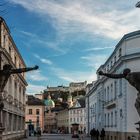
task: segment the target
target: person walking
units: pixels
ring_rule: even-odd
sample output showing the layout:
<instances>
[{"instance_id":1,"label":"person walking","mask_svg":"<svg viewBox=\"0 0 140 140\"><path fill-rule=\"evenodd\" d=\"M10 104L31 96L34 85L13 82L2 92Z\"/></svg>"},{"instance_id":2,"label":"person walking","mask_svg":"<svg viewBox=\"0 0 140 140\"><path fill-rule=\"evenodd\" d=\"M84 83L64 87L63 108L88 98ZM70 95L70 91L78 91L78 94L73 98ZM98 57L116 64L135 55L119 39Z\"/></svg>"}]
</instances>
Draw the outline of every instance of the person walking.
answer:
<instances>
[{"instance_id":1,"label":"person walking","mask_svg":"<svg viewBox=\"0 0 140 140\"><path fill-rule=\"evenodd\" d=\"M99 140L99 136L100 134L97 128L96 133L96 140Z\"/></svg>"},{"instance_id":2,"label":"person walking","mask_svg":"<svg viewBox=\"0 0 140 140\"><path fill-rule=\"evenodd\" d=\"M104 140L105 136L105 132L104 128L102 128L100 136L101 138L101 140Z\"/></svg>"},{"instance_id":3,"label":"person walking","mask_svg":"<svg viewBox=\"0 0 140 140\"><path fill-rule=\"evenodd\" d=\"M96 140L96 130L97 129L93 128L93 140Z\"/></svg>"},{"instance_id":4,"label":"person walking","mask_svg":"<svg viewBox=\"0 0 140 140\"><path fill-rule=\"evenodd\" d=\"M91 140L93 140L93 129L90 130Z\"/></svg>"}]
</instances>

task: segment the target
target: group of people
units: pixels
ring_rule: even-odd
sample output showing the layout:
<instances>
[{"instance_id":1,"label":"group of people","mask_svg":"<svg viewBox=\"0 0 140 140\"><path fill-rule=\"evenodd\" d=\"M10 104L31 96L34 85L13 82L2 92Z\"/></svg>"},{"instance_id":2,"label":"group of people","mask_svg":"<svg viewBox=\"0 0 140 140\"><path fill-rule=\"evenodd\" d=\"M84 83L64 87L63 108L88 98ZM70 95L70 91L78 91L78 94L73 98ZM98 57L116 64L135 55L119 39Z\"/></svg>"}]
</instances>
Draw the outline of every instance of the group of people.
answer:
<instances>
[{"instance_id":1,"label":"group of people","mask_svg":"<svg viewBox=\"0 0 140 140\"><path fill-rule=\"evenodd\" d=\"M90 131L91 139L92 140L99 140L99 136L101 140L104 140L105 136L105 131L102 127L102 129L100 133L98 129L97 130L94 128Z\"/></svg>"}]
</instances>

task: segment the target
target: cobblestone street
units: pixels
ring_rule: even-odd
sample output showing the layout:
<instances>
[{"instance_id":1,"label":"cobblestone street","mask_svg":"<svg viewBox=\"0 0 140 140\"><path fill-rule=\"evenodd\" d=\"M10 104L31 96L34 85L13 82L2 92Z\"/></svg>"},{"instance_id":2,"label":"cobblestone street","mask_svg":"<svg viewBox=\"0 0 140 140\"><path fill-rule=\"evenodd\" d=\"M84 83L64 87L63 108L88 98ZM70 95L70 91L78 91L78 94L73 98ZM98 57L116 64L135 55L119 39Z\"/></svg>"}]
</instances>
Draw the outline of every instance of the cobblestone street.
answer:
<instances>
[{"instance_id":1,"label":"cobblestone street","mask_svg":"<svg viewBox=\"0 0 140 140\"><path fill-rule=\"evenodd\" d=\"M29 137L25 139L22 140L79 140L75 138L72 138L70 134L63 134L65 135L59 134L45 134L43 135L39 138L35 137L31 136L33 137ZM84 137L83 139L79 139L82 140L90 140L90 137Z\"/></svg>"}]
</instances>

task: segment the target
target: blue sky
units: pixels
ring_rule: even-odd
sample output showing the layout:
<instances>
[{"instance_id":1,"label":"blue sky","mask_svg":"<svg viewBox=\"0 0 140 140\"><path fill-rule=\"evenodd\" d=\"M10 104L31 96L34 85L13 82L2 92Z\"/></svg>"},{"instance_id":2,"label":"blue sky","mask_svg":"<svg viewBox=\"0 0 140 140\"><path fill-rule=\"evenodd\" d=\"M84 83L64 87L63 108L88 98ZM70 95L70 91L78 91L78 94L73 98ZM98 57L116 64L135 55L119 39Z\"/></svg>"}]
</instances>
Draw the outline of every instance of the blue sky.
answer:
<instances>
[{"instance_id":1,"label":"blue sky","mask_svg":"<svg viewBox=\"0 0 140 140\"><path fill-rule=\"evenodd\" d=\"M8 3L2 8L7 8L8 12L7 14L3 15L11 31L11 34L16 44L24 59L27 66L33 66L36 64L40 66L40 69L37 71L31 72L27 74L27 81L29 85L27 89L27 93L33 94L38 93L44 89L48 86L68 85L71 82L79 82L87 80L89 82L96 80L96 71L99 66L104 63L109 56L113 50L115 46L124 34L140 29L140 9L134 7L138 0L116 0L118 1L110 0L42 0L1 0Z\"/></svg>"}]
</instances>

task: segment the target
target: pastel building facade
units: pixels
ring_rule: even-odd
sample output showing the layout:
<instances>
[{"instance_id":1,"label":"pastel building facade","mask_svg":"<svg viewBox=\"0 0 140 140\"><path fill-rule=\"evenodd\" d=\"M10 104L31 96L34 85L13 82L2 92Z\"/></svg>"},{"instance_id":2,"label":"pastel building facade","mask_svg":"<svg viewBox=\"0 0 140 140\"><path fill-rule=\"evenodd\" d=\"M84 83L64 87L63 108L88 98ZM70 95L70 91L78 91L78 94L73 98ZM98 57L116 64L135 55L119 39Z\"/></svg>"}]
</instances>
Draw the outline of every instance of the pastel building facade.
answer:
<instances>
[{"instance_id":1,"label":"pastel building facade","mask_svg":"<svg viewBox=\"0 0 140 140\"><path fill-rule=\"evenodd\" d=\"M123 37L116 46L113 52L109 57L106 62L102 65L100 67L97 71L97 80L93 85L91 89L87 88L86 101L86 107L88 108L87 125L88 130L87 133L94 127L100 130L101 128L105 128L106 132L106 136L108 140L123 140L128 138L128 136L138 138L138 133L136 129L135 123L139 121L139 117L134 105L137 94L137 93L136 89L129 84L125 79L113 79L98 75L98 71L102 70L103 71L107 73L114 73L118 74L122 73L125 68L130 68L132 72L138 72L140 69L140 31L136 31L125 35ZM94 114L94 119L93 120L92 114ZM92 123L92 126L88 125ZM94 113L92 111L93 108L94 112ZM96 106L95 108L95 104L96 102Z\"/></svg>"},{"instance_id":2,"label":"pastel building facade","mask_svg":"<svg viewBox=\"0 0 140 140\"><path fill-rule=\"evenodd\" d=\"M39 128L43 133L44 129L44 117L45 105L43 101L44 100L41 100L32 95L28 95L28 99L26 103L25 119L26 125L25 129L29 131L27 132L31 131L29 129L31 128L33 133L34 130L35 131L37 131ZM32 125L32 129L30 126Z\"/></svg>"}]
</instances>

